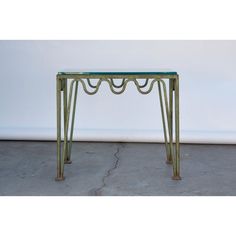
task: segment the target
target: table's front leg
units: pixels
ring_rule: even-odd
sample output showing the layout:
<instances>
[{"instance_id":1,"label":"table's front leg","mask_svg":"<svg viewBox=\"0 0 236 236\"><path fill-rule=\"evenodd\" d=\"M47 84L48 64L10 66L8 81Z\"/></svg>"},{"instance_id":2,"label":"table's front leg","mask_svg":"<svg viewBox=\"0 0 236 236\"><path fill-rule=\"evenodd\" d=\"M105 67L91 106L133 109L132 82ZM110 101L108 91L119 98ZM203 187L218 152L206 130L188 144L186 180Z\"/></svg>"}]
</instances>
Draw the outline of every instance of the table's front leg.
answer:
<instances>
[{"instance_id":1,"label":"table's front leg","mask_svg":"<svg viewBox=\"0 0 236 236\"><path fill-rule=\"evenodd\" d=\"M173 92L174 88L173 86L174 84L172 79L169 79L169 119L168 123L169 131L169 144L172 148L171 148L172 150L170 160L171 160L170 164L173 164Z\"/></svg>"},{"instance_id":2,"label":"table's front leg","mask_svg":"<svg viewBox=\"0 0 236 236\"><path fill-rule=\"evenodd\" d=\"M64 161L62 160L61 149L61 92L63 88L63 82L62 80L57 78L56 83L56 88L57 112L57 175L55 180L58 181L64 180L63 172L63 168L62 166Z\"/></svg>"},{"instance_id":3,"label":"table's front leg","mask_svg":"<svg viewBox=\"0 0 236 236\"><path fill-rule=\"evenodd\" d=\"M174 167L174 174L172 178L172 179L177 180L181 180L180 173L180 144L179 146L180 136L179 119L179 78L178 75L174 81L174 88L175 106L175 152Z\"/></svg>"}]
</instances>

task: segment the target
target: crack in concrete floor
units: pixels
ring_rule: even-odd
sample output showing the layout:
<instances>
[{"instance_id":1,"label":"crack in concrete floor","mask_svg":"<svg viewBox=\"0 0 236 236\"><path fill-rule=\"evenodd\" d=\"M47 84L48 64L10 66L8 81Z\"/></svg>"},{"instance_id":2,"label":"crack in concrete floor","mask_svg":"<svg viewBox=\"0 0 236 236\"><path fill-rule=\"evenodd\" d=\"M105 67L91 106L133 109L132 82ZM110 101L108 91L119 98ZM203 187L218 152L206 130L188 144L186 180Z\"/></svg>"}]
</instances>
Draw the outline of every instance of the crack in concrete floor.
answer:
<instances>
[{"instance_id":1,"label":"crack in concrete floor","mask_svg":"<svg viewBox=\"0 0 236 236\"><path fill-rule=\"evenodd\" d=\"M91 190L89 195L98 196L102 196L102 192L103 190L106 186L106 180L111 176L113 171L118 168L120 160L120 157L118 155L120 151L120 147L118 145L116 152L114 153L115 161L114 161L112 166L111 168L107 170L106 174L103 176L102 181L102 185L96 189L92 190Z\"/></svg>"}]
</instances>

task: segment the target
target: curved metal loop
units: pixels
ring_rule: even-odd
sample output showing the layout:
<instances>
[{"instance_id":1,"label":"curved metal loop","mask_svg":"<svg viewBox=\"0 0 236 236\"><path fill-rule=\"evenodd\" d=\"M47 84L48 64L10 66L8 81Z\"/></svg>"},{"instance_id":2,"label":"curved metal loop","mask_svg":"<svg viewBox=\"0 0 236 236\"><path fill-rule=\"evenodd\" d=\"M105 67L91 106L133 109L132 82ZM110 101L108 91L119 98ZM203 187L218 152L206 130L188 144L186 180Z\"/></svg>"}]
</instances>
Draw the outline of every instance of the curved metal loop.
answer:
<instances>
[{"instance_id":1,"label":"curved metal loop","mask_svg":"<svg viewBox=\"0 0 236 236\"><path fill-rule=\"evenodd\" d=\"M123 78L121 84L119 85L115 85L115 84L112 78L109 80L111 80L112 86L116 88L120 88L124 86L125 78Z\"/></svg>"},{"instance_id":2,"label":"curved metal loop","mask_svg":"<svg viewBox=\"0 0 236 236\"><path fill-rule=\"evenodd\" d=\"M142 88L146 87L148 83L148 79L146 79L144 84L139 86L141 88Z\"/></svg>"},{"instance_id":3,"label":"curved metal loop","mask_svg":"<svg viewBox=\"0 0 236 236\"><path fill-rule=\"evenodd\" d=\"M138 79L134 79L134 82L136 86L138 91L142 94L149 94L152 90L155 82L157 82L157 80L155 79L153 79L148 90L144 91L141 90L142 87L143 89L143 84L141 87L139 84L137 80Z\"/></svg>"},{"instance_id":4,"label":"curved metal loop","mask_svg":"<svg viewBox=\"0 0 236 236\"><path fill-rule=\"evenodd\" d=\"M122 83L119 85L115 85L113 79L111 78L102 78L98 79L98 81L96 85L91 84L91 83L90 79L86 78L87 79L75 79L72 81L77 81L81 83L84 91L89 95L93 95L97 93L99 89L102 82L105 81L107 82L112 92L113 93L118 95L123 93L125 90L129 82L133 81L139 93L144 94L149 94L152 90L155 83L156 82L160 81L160 82L164 83L163 86L165 86L165 85L164 81L161 79L155 79L149 78L152 79L148 89L144 91L142 88L145 88L148 84L148 80L150 79L146 79L144 84L142 85L140 85L137 79L133 78L127 78L122 79ZM85 82L85 80L86 80L89 87L94 89L92 90L94 91L89 91ZM119 88L118 92L115 88Z\"/></svg>"},{"instance_id":5,"label":"curved metal loop","mask_svg":"<svg viewBox=\"0 0 236 236\"><path fill-rule=\"evenodd\" d=\"M88 79L86 79L88 84L91 88L96 88L96 85L91 84L90 79L86 78Z\"/></svg>"}]
</instances>

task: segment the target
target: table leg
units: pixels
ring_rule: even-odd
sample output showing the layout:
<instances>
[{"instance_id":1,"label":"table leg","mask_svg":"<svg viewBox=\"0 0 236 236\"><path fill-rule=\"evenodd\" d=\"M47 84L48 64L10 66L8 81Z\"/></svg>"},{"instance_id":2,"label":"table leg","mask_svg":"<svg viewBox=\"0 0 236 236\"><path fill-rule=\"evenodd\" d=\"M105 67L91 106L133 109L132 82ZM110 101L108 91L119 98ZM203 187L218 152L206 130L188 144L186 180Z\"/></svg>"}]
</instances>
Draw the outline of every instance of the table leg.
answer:
<instances>
[{"instance_id":1,"label":"table leg","mask_svg":"<svg viewBox=\"0 0 236 236\"><path fill-rule=\"evenodd\" d=\"M62 170L62 163L61 146L61 96L62 84L62 80L58 79L57 80L56 84L57 104L57 175L55 179L56 181L60 181L65 179L64 178Z\"/></svg>"},{"instance_id":2,"label":"table leg","mask_svg":"<svg viewBox=\"0 0 236 236\"><path fill-rule=\"evenodd\" d=\"M160 104L162 119L164 135L165 145L167 157L166 163L169 164L173 163L172 162L172 158L170 154L170 147L168 143L167 131L165 119L165 115L163 102L161 86L161 82L159 81L158 80L158 84L159 96Z\"/></svg>"},{"instance_id":3,"label":"table leg","mask_svg":"<svg viewBox=\"0 0 236 236\"><path fill-rule=\"evenodd\" d=\"M76 80L73 80L70 85L70 89L69 96L68 105L67 102L67 96L65 96L65 94L67 95L67 86L65 86L64 94L64 116L65 114L64 123L64 137L63 154L63 158L62 171L63 173L64 167L64 163L69 164L72 162L68 161L67 163L68 157L68 133L70 117L71 104L72 98L73 89L75 81Z\"/></svg>"},{"instance_id":4,"label":"table leg","mask_svg":"<svg viewBox=\"0 0 236 236\"><path fill-rule=\"evenodd\" d=\"M175 102L175 152L174 169L174 174L172 178L172 179L177 180L181 180L180 173L180 154L179 137L180 133L179 128L179 79L178 77L174 80Z\"/></svg>"},{"instance_id":5,"label":"table leg","mask_svg":"<svg viewBox=\"0 0 236 236\"><path fill-rule=\"evenodd\" d=\"M74 98L73 105L71 126L70 135L70 139L69 143L68 150L67 158L65 163L70 164L72 163L71 158L72 141L73 139L74 123L75 116L76 106L77 97L78 85L78 81L76 81L74 94Z\"/></svg>"},{"instance_id":6,"label":"table leg","mask_svg":"<svg viewBox=\"0 0 236 236\"><path fill-rule=\"evenodd\" d=\"M172 145L173 147L173 80L171 79L169 79L169 125L168 123L169 127L169 145ZM171 162L170 164L174 163L173 162L173 151L170 158Z\"/></svg>"},{"instance_id":7,"label":"table leg","mask_svg":"<svg viewBox=\"0 0 236 236\"><path fill-rule=\"evenodd\" d=\"M67 116L68 109L67 92L67 79L64 79L63 93L63 97L64 113L64 148L63 153L65 153L65 158L67 158L68 154L68 137L67 139L68 133L66 128ZM66 159L64 159L64 163L66 164Z\"/></svg>"}]
</instances>

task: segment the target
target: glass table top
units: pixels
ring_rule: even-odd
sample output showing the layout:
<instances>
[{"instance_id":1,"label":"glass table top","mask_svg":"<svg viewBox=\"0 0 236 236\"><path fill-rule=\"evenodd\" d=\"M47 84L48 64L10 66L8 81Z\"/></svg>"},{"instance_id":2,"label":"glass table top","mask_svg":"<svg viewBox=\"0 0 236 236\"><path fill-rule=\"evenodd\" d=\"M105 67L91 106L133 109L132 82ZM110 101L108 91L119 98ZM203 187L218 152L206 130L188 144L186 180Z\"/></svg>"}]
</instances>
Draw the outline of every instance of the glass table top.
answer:
<instances>
[{"instance_id":1,"label":"glass table top","mask_svg":"<svg viewBox=\"0 0 236 236\"><path fill-rule=\"evenodd\" d=\"M106 70L64 70L57 73L60 75L177 75L177 72L173 70L169 69L144 69L146 70L134 69L130 70L124 69L116 69L114 70L108 69Z\"/></svg>"}]
</instances>

